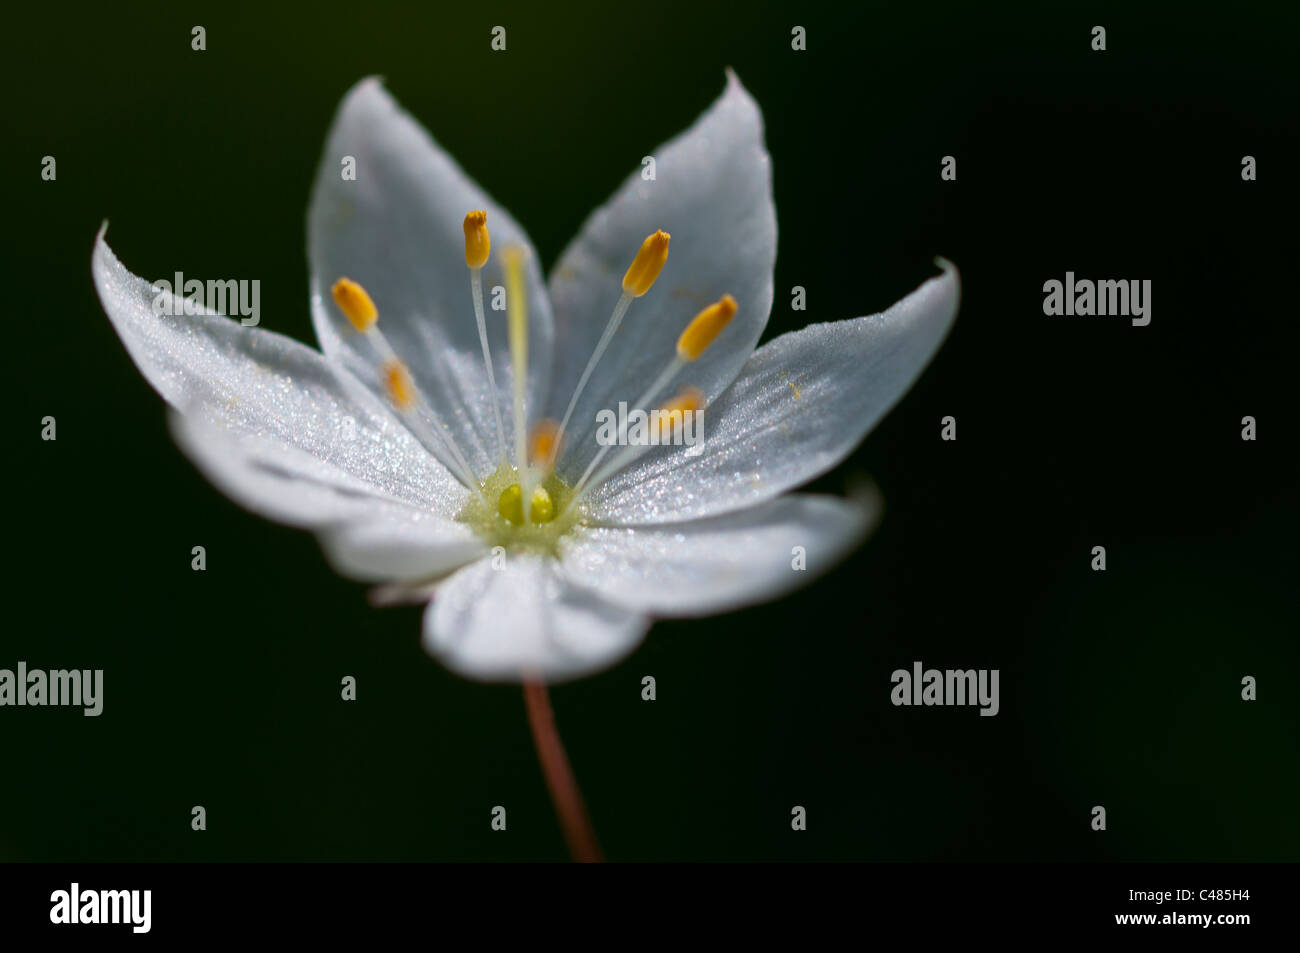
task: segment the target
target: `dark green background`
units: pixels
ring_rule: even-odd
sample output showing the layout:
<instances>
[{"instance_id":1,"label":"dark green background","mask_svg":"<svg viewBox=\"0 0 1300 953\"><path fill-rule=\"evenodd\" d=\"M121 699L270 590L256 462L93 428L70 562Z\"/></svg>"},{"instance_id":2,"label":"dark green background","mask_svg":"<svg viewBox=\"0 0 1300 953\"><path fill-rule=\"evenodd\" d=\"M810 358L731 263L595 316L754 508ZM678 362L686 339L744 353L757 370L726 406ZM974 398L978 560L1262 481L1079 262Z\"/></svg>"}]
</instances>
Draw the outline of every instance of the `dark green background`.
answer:
<instances>
[{"instance_id":1,"label":"dark green background","mask_svg":"<svg viewBox=\"0 0 1300 953\"><path fill-rule=\"evenodd\" d=\"M844 9L697 3L470 5L28 5L8 15L4 162L8 551L0 666L104 668L106 712L96 720L65 709L0 709L0 859L560 859L566 854L532 750L518 687L463 682L422 653L419 609L370 610L363 590L332 575L310 535L268 524L225 501L171 445L161 403L132 366L93 294L88 256L101 219L120 258L138 274L260 278L262 326L311 341L303 231L309 186L333 109L355 79L374 73L529 230L546 263L640 158L708 106L732 65L765 110L781 234L770 333L883 309L931 274L936 253L962 268L965 298L953 335L909 396L820 489L836 492L864 472L884 490L885 523L853 560L794 597L717 619L660 624L625 664L553 692L559 722L605 849L612 859L1295 859L1300 857L1295 552L1300 515L1295 444L1295 8L1064 5L848 4ZM1002 713L891 707L889 674L912 664L1001 669ZM1153 323L1043 317L1041 283L1065 274L1153 279ZM808 288L808 313L789 312L789 287ZM489 809L508 806L509 832L489 831ZM959 441L939 442L940 417L957 416ZM1259 182L1240 181L1241 155L1258 157ZM1108 51L1089 52L1092 24L1108 27ZM508 52L489 52L492 25L508 27ZM342 675L358 677L359 701L339 701ZM1090 572L1089 550L1106 545L1110 570ZM789 50L792 24L808 28L808 52ZM958 182L938 180L944 154L958 157ZM1259 679L1259 701L1239 700L1242 675ZM209 830L190 831L191 805L207 806ZM1238 439L1244 414L1259 419L1258 442ZM793 804L808 808L808 832L789 830ZM1088 829L1094 804L1107 806L1109 831ZM191 25L207 27L207 52L190 51ZM208 572L190 571L190 548L207 547ZM44 415L57 416L58 442L39 441ZM58 181L40 181L41 156L57 157ZM657 677L658 701L639 700L644 674Z\"/></svg>"}]
</instances>

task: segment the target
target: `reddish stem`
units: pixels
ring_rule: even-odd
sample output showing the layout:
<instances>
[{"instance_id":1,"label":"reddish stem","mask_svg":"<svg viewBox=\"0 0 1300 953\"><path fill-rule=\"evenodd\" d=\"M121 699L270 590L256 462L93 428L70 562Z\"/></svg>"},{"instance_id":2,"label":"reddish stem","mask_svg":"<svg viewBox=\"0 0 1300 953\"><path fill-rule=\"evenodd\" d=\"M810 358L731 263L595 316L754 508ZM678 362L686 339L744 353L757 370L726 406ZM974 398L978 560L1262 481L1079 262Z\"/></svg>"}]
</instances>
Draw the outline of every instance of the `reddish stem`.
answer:
<instances>
[{"instance_id":1,"label":"reddish stem","mask_svg":"<svg viewBox=\"0 0 1300 953\"><path fill-rule=\"evenodd\" d=\"M575 861L583 863L601 862L603 858L579 789L557 729L546 685L540 680L525 678L523 684L525 703L539 761L571 855Z\"/></svg>"}]
</instances>

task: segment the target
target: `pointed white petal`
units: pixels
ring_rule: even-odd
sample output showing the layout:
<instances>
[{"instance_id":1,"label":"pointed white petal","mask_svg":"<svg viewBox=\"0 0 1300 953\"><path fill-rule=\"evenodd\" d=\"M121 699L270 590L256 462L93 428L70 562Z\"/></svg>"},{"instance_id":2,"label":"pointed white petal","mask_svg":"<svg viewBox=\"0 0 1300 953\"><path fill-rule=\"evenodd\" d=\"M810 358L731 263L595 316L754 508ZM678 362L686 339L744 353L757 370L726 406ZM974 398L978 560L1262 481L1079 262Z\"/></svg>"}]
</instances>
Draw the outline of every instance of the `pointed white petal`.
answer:
<instances>
[{"instance_id":1,"label":"pointed white petal","mask_svg":"<svg viewBox=\"0 0 1300 953\"><path fill-rule=\"evenodd\" d=\"M485 549L481 541L463 524L390 496L295 447L249 435L237 435L199 410L187 416L175 411L168 416L178 444L217 487L241 505L270 519L315 530L333 568L340 574L364 582L409 582L442 575L477 558ZM462 498L468 492L456 487Z\"/></svg>"},{"instance_id":2,"label":"pointed white petal","mask_svg":"<svg viewBox=\"0 0 1300 953\"><path fill-rule=\"evenodd\" d=\"M721 401L705 410L703 424L704 440L695 447L668 447L655 449L591 493L588 504L599 521L628 525L665 523L721 514L771 499L826 472L845 458L907 391L935 354L956 316L960 294L957 270L946 263L944 272L880 315L815 325L777 338L757 350Z\"/></svg>"},{"instance_id":3,"label":"pointed white petal","mask_svg":"<svg viewBox=\"0 0 1300 953\"><path fill-rule=\"evenodd\" d=\"M750 355L766 324L772 303L776 231L769 158L764 145L761 110L734 75L729 73L725 92L688 131L650 153L655 159L656 180L646 181L638 168L605 205L590 217L551 273L550 288L557 322L556 374L549 401L549 416L560 417L621 293L622 277L645 237L660 227L671 234L668 262L653 288L635 302L585 389L570 425L558 472L571 479L580 474L595 452L594 429L596 412L637 398L674 356L677 337L696 313L728 292L738 300L738 314L708 351L668 388L690 383L712 401L725 389Z\"/></svg>"},{"instance_id":4,"label":"pointed white petal","mask_svg":"<svg viewBox=\"0 0 1300 953\"><path fill-rule=\"evenodd\" d=\"M553 334L551 314L538 259L525 233L383 89L378 79L366 79L346 94L331 128L314 185L308 223L313 319L324 353L340 357L354 374L382 395L372 351L338 311L329 290L338 277L349 277L365 286L380 312L379 327L399 356L407 362L421 392L480 478L495 469L497 438L464 255L463 219L469 210L485 209L492 242L491 257L483 270L486 316L503 416L510 441L511 372L504 313L491 311L492 287L503 286L502 253L512 243L526 249L530 347L529 409L536 412L549 380ZM344 161L355 161L355 180L343 178Z\"/></svg>"},{"instance_id":5,"label":"pointed white petal","mask_svg":"<svg viewBox=\"0 0 1300 953\"><path fill-rule=\"evenodd\" d=\"M317 352L288 338L208 313L155 315L153 286L124 269L100 233L92 259L93 278L106 311L132 359L150 384L174 407L191 416L173 423L179 442L212 479L244 505L286 522L312 525L351 514L377 500L394 501L449 517L464 501L466 492L369 393L345 373L339 373Z\"/></svg>"},{"instance_id":6,"label":"pointed white petal","mask_svg":"<svg viewBox=\"0 0 1300 953\"><path fill-rule=\"evenodd\" d=\"M650 625L644 615L606 603L593 593L571 585L558 576L551 561L534 556L510 554L500 569L494 569L489 557L459 571L442 585L424 617L424 643L427 650L453 671L470 678L486 681L520 681L525 673L536 673L550 683L588 675L618 662L638 645Z\"/></svg>"},{"instance_id":7,"label":"pointed white petal","mask_svg":"<svg viewBox=\"0 0 1300 953\"><path fill-rule=\"evenodd\" d=\"M792 495L736 513L705 520L660 527L605 527L585 531L562 549L561 568L568 578L631 610L669 617L711 615L776 598L803 585L835 564L866 536L879 514L879 496L872 495L853 501L813 495ZM802 548L806 569L796 569L797 547Z\"/></svg>"},{"instance_id":8,"label":"pointed white petal","mask_svg":"<svg viewBox=\"0 0 1300 953\"><path fill-rule=\"evenodd\" d=\"M271 520L309 529L392 506L404 507L411 512L424 512L409 499L386 492L383 484L355 476L333 462L315 455L290 439L268 438L242 431L215 417L210 407L194 402L187 412L171 411L168 416L170 430L179 447L215 486L240 505ZM437 504L450 515L455 498L463 501L468 491L460 489L458 494L449 481L446 502ZM373 480L379 481L387 475L376 473Z\"/></svg>"},{"instance_id":9,"label":"pointed white petal","mask_svg":"<svg viewBox=\"0 0 1300 953\"><path fill-rule=\"evenodd\" d=\"M471 563L486 552L485 542L465 525L428 514L392 506L381 513L370 513L322 531L320 540L331 563L339 574L364 581L419 580L439 576Z\"/></svg>"},{"instance_id":10,"label":"pointed white petal","mask_svg":"<svg viewBox=\"0 0 1300 953\"><path fill-rule=\"evenodd\" d=\"M172 432L182 449L220 490L244 507L273 520L315 530L330 563L339 574L364 582L421 581L465 565L483 553L484 545L465 525L451 518L449 511L439 515L382 492L297 448L247 435L239 436L210 419L201 410L187 416L175 411L169 415ZM462 502L467 492L456 484L454 492Z\"/></svg>"}]
</instances>

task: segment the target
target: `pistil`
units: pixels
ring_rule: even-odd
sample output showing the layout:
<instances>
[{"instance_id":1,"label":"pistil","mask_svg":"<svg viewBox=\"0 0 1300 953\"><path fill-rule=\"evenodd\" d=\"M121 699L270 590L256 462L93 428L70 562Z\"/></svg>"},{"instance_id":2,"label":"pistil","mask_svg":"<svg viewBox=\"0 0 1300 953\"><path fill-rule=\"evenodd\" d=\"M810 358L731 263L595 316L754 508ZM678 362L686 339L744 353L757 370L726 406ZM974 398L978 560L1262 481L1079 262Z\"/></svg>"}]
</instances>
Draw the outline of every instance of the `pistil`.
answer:
<instances>
[{"instance_id":1,"label":"pistil","mask_svg":"<svg viewBox=\"0 0 1300 953\"><path fill-rule=\"evenodd\" d=\"M528 349L527 307L524 276L524 252L513 245L505 250L505 270L508 332L513 374L513 392L515 463L522 487L522 511L524 524L528 523L532 504L530 469L528 465L525 402Z\"/></svg>"}]
</instances>

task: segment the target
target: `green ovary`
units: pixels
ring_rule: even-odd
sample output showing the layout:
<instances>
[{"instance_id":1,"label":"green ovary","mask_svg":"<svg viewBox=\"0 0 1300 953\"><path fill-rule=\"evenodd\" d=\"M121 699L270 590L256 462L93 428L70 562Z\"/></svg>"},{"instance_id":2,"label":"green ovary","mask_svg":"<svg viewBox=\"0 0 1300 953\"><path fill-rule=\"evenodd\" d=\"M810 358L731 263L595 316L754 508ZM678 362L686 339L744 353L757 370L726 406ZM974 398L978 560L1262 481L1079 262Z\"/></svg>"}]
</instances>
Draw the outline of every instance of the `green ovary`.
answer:
<instances>
[{"instance_id":1,"label":"green ovary","mask_svg":"<svg viewBox=\"0 0 1300 953\"><path fill-rule=\"evenodd\" d=\"M530 522L523 522L522 492L519 473L508 464L503 464L482 483L483 493L471 496L456 518L473 529L492 546L502 546L508 550L532 552L547 555L557 555L559 541L580 519L579 507L570 505L573 495L572 489L552 474L543 479L534 489Z\"/></svg>"},{"instance_id":2,"label":"green ovary","mask_svg":"<svg viewBox=\"0 0 1300 953\"><path fill-rule=\"evenodd\" d=\"M525 522L525 515L523 511L523 494L520 484L512 484L501 493L498 502L498 514L513 524L522 526ZM527 515L527 520L539 524L551 522L555 516L554 505L545 487L539 486L533 490L531 507Z\"/></svg>"}]
</instances>

